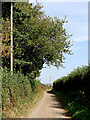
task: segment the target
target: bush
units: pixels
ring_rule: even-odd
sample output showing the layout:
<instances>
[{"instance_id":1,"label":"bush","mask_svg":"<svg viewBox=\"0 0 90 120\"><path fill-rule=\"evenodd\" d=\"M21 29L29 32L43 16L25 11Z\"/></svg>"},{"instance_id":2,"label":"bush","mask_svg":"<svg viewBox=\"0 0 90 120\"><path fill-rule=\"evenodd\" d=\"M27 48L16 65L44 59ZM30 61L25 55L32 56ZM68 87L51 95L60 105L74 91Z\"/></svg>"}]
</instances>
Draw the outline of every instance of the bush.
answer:
<instances>
[{"instance_id":1,"label":"bush","mask_svg":"<svg viewBox=\"0 0 90 120\"><path fill-rule=\"evenodd\" d=\"M39 92L41 87L40 88L41 84L40 81L36 81L34 74L32 73L27 76L23 76L25 75L20 72L13 72L13 74L10 73L12 72L9 72L7 68L3 68L5 69L2 69L2 106L3 110L10 107L15 106L21 102L22 104L23 100L27 99L31 100L29 99L32 99L33 93L35 93Z\"/></svg>"},{"instance_id":2,"label":"bush","mask_svg":"<svg viewBox=\"0 0 90 120\"><path fill-rule=\"evenodd\" d=\"M90 91L90 78L89 80L90 76L90 64L89 66L85 66L79 67L73 71L69 74L67 75L69 76L65 76L60 79L56 80L53 84L53 89L56 90L60 90L65 92L68 93L71 91L76 91L74 92L78 91L76 92L81 91L86 95L84 96L88 99L90 99L89 97Z\"/></svg>"}]
</instances>

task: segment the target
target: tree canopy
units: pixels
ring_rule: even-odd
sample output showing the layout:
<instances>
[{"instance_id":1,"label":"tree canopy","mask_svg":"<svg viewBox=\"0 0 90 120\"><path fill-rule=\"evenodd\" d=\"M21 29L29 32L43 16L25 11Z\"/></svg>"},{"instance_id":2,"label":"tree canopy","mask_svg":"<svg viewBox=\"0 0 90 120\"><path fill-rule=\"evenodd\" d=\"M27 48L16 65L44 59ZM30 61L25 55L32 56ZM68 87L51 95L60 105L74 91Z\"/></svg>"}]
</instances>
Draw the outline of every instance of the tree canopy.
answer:
<instances>
[{"instance_id":1,"label":"tree canopy","mask_svg":"<svg viewBox=\"0 0 90 120\"><path fill-rule=\"evenodd\" d=\"M64 24L67 23L66 18L66 16L64 19L60 19L56 17L53 18L49 16L46 16L44 12L42 10L42 6L38 3L35 5L27 3L14 3L14 53L14 68L16 71L21 70L25 75L33 71L35 72L35 74L39 73L39 69L40 71L43 67L44 62L45 63L48 65L53 65L57 67L62 66L65 58L64 59L64 54L71 54L71 52L70 48L72 44L70 40L69 39L71 35L69 35L67 31L64 27ZM10 56L7 57L7 60L5 55L4 57L3 55L3 65L9 67L10 65L10 61L9 63ZM2 17L7 18L7 14L5 17L5 15ZM11 14L6 13L9 15ZM11 8L6 8L9 9ZM8 4L10 4L9 2ZM5 4L4 5L5 7ZM4 13L4 10L3 11ZM5 20L6 22L6 19Z\"/></svg>"}]
</instances>

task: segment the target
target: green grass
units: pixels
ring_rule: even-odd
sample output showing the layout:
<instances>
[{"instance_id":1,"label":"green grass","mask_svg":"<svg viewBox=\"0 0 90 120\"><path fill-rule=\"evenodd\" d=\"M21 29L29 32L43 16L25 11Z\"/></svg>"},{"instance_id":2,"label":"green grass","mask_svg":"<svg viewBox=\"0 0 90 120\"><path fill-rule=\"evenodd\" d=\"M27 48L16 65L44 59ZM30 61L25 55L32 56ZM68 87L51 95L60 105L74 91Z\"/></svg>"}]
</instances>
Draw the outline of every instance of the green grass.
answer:
<instances>
[{"instance_id":1,"label":"green grass","mask_svg":"<svg viewBox=\"0 0 90 120\"><path fill-rule=\"evenodd\" d=\"M62 104L63 104L65 109L66 109L68 116L69 114L72 118L72 120L90 120L90 101L89 101L84 98L83 94L79 93L71 92L68 94L63 93L65 92L56 91L52 91L52 93L56 94L59 98L60 100L61 98Z\"/></svg>"}]
</instances>

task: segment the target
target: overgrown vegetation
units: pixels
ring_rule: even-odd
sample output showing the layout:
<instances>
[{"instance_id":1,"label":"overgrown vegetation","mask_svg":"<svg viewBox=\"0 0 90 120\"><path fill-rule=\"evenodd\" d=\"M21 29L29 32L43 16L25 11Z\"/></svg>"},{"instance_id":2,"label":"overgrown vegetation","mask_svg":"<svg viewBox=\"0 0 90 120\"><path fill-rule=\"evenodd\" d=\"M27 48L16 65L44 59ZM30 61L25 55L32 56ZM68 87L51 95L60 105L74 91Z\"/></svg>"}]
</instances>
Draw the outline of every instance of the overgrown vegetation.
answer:
<instances>
[{"instance_id":1,"label":"overgrown vegetation","mask_svg":"<svg viewBox=\"0 0 90 120\"><path fill-rule=\"evenodd\" d=\"M7 118L12 116L13 117L21 117L22 113L25 113L25 109L27 109L28 105L34 101L37 95L38 97L42 96L44 90L48 88L47 86L43 87L39 80L37 80L35 79L35 75L32 73L26 76L20 72L16 73L15 71L12 75L7 69L8 68L4 68L3 70L2 68L2 105L3 113L3 117ZM15 113L10 114L8 113L12 110Z\"/></svg>"},{"instance_id":2,"label":"overgrown vegetation","mask_svg":"<svg viewBox=\"0 0 90 120\"><path fill-rule=\"evenodd\" d=\"M88 66L79 67L66 76L61 78L61 79L56 80L53 84L53 90L58 92L55 93L61 98L63 103L64 103L65 107L66 108L69 115L71 115L73 120L89 120L90 118L90 65Z\"/></svg>"}]
</instances>

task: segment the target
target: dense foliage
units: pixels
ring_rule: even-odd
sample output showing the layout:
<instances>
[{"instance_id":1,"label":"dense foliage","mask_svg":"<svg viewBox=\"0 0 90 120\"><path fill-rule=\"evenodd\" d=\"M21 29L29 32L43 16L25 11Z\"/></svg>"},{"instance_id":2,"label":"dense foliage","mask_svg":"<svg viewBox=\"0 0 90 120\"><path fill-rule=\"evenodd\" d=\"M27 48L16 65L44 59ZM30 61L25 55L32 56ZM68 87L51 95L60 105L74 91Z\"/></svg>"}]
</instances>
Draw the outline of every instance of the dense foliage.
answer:
<instances>
[{"instance_id":1,"label":"dense foliage","mask_svg":"<svg viewBox=\"0 0 90 120\"><path fill-rule=\"evenodd\" d=\"M37 77L38 74L39 76L39 69L40 71L43 67L44 62L45 63L49 65L53 65L57 67L62 66L62 64L64 61L64 54L71 54L71 50L69 48L71 47L71 43L69 39L71 35L69 35L67 31L64 27L64 24L67 23L66 18L61 20L58 18L52 18L48 16L46 16L42 10L42 6L41 6L37 3L38 4L34 6L34 5L26 3L14 3L14 45L14 53L13 51L14 57L14 68L16 71L21 70L24 74L25 76L27 73L31 73L33 70ZM3 6L3 16L2 14L4 21L6 21L8 17L9 21L11 19L7 16L10 16L10 3L4 3ZM3 59L3 66L8 66L6 67L10 68L10 56L6 57L7 56L3 56L2 61ZM5 12L7 8L8 12L5 13Z\"/></svg>"},{"instance_id":2,"label":"dense foliage","mask_svg":"<svg viewBox=\"0 0 90 120\"><path fill-rule=\"evenodd\" d=\"M30 103L28 102L33 102L33 99L36 99L32 97L38 94L36 93L41 93L42 91L42 86L40 82L41 81L39 81L35 79L35 75L32 73L28 75L30 76L23 76L25 75L20 72L16 72L18 73L14 72L11 76L11 73L7 70L9 69L5 68L4 69L3 68L1 72L2 76L2 101L3 117L5 117L5 114L7 118L9 116L10 118L9 114L6 114L6 112L13 108L20 108L20 106L25 106L23 105Z\"/></svg>"},{"instance_id":3,"label":"dense foliage","mask_svg":"<svg viewBox=\"0 0 90 120\"><path fill-rule=\"evenodd\" d=\"M25 100L25 97L30 97L31 93L34 92L38 92L39 88L40 85L41 87L41 84L38 80L37 82L33 73L32 73L28 76L24 76L23 74L19 72L17 73L13 73L13 75L11 75L11 73L5 68L6 69L2 69L2 86L3 90L2 88L3 91L1 92L5 93L2 95L5 95L1 98L3 98L3 110L5 105L6 106L8 107L8 105L12 103L13 104L14 104L14 101L19 101L19 98L22 99L24 98ZM10 102L10 97L12 97L12 98ZM4 101L6 100L7 102ZM12 100L13 100L14 100L13 102Z\"/></svg>"},{"instance_id":4,"label":"dense foliage","mask_svg":"<svg viewBox=\"0 0 90 120\"><path fill-rule=\"evenodd\" d=\"M2 49L0 50L0 53L2 55L2 57L7 57L7 56L10 56L10 32L12 32L10 31L11 29L10 29L10 21L8 19L6 21L4 19L2 19L2 36L1 37L2 37L2 41L0 40L0 44L2 46ZM1 53L2 53L2 54Z\"/></svg>"},{"instance_id":5,"label":"dense foliage","mask_svg":"<svg viewBox=\"0 0 90 120\"><path fill-rule=\"evenodd\" d=\"M90 86L89 88L90 84L90 65L88 66L78 67L78 68L71 72L68 76L64 77L63 77L60 79L59 79L53 83L53 87L55 90L59 90L69 93L67 92L74 91L82 91L85 95L86 97L90 97L90 96L88 96L90 93Z\"/></svg>"},{"instance_id":6,"label":"dense foliage","mask_svg":"<svg viewBox=\"0 0 90 120\"><path fill-rule=\"evenodd\" d=\"M64 103L67 110L69 114L70 115L71 115L73 120L86 120L90 119L90 65L88 66L79 67L66 76L61 78L61 79L56 80L53 84L53 90L57 91L61 91L57 93L61 96L62 100Z\"/></svg>"}]
</instances>

